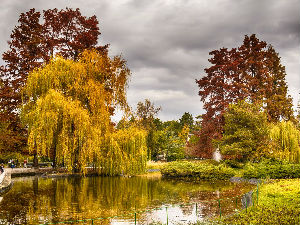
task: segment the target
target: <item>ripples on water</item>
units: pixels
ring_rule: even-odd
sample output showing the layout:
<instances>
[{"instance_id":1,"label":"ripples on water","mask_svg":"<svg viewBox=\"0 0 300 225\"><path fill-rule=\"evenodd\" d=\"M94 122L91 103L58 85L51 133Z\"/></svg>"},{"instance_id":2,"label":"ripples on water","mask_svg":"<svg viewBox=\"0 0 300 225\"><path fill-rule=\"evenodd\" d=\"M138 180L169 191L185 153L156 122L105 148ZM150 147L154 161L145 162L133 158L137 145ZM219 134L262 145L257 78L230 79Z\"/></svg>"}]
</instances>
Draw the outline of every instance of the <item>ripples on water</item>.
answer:
<instances>
[{"instance_id":1,"label":"ripples on water","mask_svg":"<svg viewBox=\"0 0 300 225\"><path fill-rule=\"evenodd\" d=\"M219 212L218 202L217 199L239 195L250 190L252 186L248 184L236 184L228 182L188 181L165 179L158 177L146 178L148 177L135 177L131 178L117 177L88 177L82 178L78 177L58 178L27 177L25 178L13 178L14 185L10 191L0 197L0 224L40 224L48 222L56 222L68 220L73 220L93 218L105 218L115 216L119 217L100 220L95 220L93 224L134 224L134 211L146 211L137 214L137 221L141 224L148 224L152 222L161 222L165 224L168 216L168 220L170 225L174 222L194 222L208 217L217 216ZM232 213L236 206L235 199L221 201L222 214ZM238 207L242 206L239 198L238 203ZM91 220L90 222L80 224L91 224Z\"/></svg>"}]
</instances>

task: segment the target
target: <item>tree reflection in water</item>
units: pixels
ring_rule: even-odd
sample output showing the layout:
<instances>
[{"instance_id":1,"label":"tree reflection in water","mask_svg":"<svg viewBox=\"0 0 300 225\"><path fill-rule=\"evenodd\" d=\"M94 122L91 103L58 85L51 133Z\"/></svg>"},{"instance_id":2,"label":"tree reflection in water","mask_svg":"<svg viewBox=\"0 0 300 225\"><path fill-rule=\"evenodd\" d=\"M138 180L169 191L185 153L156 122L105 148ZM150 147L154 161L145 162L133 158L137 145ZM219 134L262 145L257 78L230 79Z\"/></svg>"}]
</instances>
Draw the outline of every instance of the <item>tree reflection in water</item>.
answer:
<instances>
[{"instance_id":1,"label":"tree reflection in water","mask_svg":"<svg viewBox=\"0 0 300 225\"><path fill-rule=\"evenodd\" d=\"M253 188L248 184L236 184L228 182L186 181L165 179L156 177L152 178L142 177L125 178L123 177L78 177L56 178L28 177L26 178L17 178L13 179L14 184L11 190L2 196L3 198L0 204L0 224L34 224L91 218L119 216L117 219L107 219L101 222L96 220L94 224L109 224L113 222L133 220L133 214L126 216L123 215L147 209L153 209L157 207L163 207L163 210L155 210L151 212L139 213L137 216L140 221L149 222L153 220L164 222L166 215L165 206L169 207L170 218L183 217L188 217L195 218L195 204L188 205L186 204L198 202L198 218L209 216L218 215L218 210L217 199L231 196L235 196L245 192ZM235 203L225 200L222 204L222 209L224 213L233 211L235 207ZM208 200L212 202L202 204L199 202Z\"/></svg>"}]
</instances>

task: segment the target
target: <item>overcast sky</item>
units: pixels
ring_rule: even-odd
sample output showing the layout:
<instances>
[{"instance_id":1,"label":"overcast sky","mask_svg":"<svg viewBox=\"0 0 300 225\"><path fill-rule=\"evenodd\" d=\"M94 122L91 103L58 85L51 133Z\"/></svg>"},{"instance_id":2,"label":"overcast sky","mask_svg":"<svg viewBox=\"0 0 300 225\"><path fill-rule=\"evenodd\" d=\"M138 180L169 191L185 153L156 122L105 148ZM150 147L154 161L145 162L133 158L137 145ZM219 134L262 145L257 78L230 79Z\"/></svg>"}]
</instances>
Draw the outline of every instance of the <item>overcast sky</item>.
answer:
<instances>
[{"instance_id":1,"label":"overcast sky","mask_svg":"<svg viewBox=\"0 0 300 225\"><path fill-rule=\"evenodd\" d=\"M194 116L204 113L198 94L198 88L195 81L205 75L203 69L209 66L208 60L210 51L224 47L232 48L241 45L244 35L256 34L258 38L272 44L281 57L282 64L286 66L287 78L289 93L293 98L295 107L299 99L300 81L300 0L197 0L193 1L183 0L97 0L1 0L0 15L0 50L1 54L8 49L7 42L20 14L32 8L39 10L54 8L61 9L67 7L80 9L83 15L88 16L96 15L100 23L100 29L102 34L98 40L101 45L109 43L111 55L122 54L132 72L132 77L129 85L128 98L130 105L134 108L137 102L148 98L158 106L162 107L159 117L163 120L179 119L184 112L190 112Z\"/></svg>"}]
</instances>

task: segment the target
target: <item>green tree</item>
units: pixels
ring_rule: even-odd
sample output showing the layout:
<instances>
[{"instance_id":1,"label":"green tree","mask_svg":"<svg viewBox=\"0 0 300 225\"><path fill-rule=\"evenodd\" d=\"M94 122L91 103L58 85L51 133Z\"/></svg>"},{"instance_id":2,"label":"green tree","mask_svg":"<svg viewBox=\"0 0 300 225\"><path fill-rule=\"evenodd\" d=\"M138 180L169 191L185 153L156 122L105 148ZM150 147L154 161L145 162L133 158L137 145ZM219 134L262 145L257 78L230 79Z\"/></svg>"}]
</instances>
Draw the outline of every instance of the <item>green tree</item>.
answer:
<instances>
[{"instance_id":1,"label":"green tree","mask_svg":"<svg viewBox=\"0 0 300 225\"><path fill-rule=\"evenodd\" d=\"M186 125L191 129L193 129L194 125L194 120L192 114L188 113L190 112L185 112L179 120L181 127L182 128Z\"/></svg>"},{"instance_id":2,"label":"green tree","mask_svg":"<svg viewBox=\"0 0 300 225\"><path fill-rule=\"evenodd\" d=\"M300 161L300 132L296 127L291 121L281 121L272 127L270 133L270 138L274 141L275 145L274 151L273 153L277 158L287 160L291 162L299 163Z\"/></svg>"},{"instance_id":3,"label":"green tree","mask_svg":"<svg viewBox=\"0 0 300 225\"><path fill-rule=\"evenodd\" d=\"M158 130L162 130L164 125L164 124L159 118L155 118L153 122L154 122L155 129Z\"/></svg>"},{"instance_id":4,"label":"green tree","mask_svg":"<svg viewBox=\"0 0 300 225\"><path fill-rule=\"evenodd\" d=\"M146 100L143 102L138 102L136 112L136 114L142 127L148 132L147 139L148 159L151 160L154 156L155 158L157 154L155 151L154 133L156 128L155 127L155 117L161 109L161 107L156 108L152 102L148 99L144 99Z\"/></svg>"},{"instance_id":5,"label":"green tree","mask_svg":"<svg viewBox=\"0 0 300 225\"><path fill-rule=\"evenodd\" d=\"M129 117L131 118L129 119L125 116L124 115L118 123L116 127L119 130L128 128L132 126L136 126L137 124L136 118L133 116Z\"/></svg>"},{"instance_id":6,"label":"green tree","mask_svg":"<svg viewBox=\"0 0 300 225\"><path fill-rule=\"evenodd\" d=\"M188 132L188 127L185 127L182 132L178 136L172 129L172 127L165 127L164 129L160 130L156 130L154 133L154 148L157 156L158 155L165 155L167 161L171 161L175 160L182 159L185 157L185 150L186 140Z\"/></svg>"},{"instance_id":7,"label":"green tree","mask_svg":"<svg viewBox=\"0 0 300 225\"><path fill-rule=\"evenodd\" d=\"M161 109L161 107L157 107L157 109L154 105L149 99L145 99L144 102L138 102L137 105L136 114L140 121L142 125L145 129L151 129L153 126L154 120L156 116Z\"/></svg>"},{"instance_id":8,"label":"green tree","mask_svg":"<svg viewBox=\"0 0 300 225\"><path fill-rule=\"evenodd\" d=\"M173 120L169 120L171 121L167 121L163 123L163 127L166 128L167 128L174 133L174 135L178 136L178 135L183 127L181 127L181 125L179 121Z\"/></svg>"},{"instance_id":9,"label":"green tree","mask_svg":"<svg viewBox=\"0 0 300 225\"><path fill-rule=\"evenodd\" d=\"M249 103L245 101L240 101L235 104L230 104L224 116L225 118L225 123L223 136L221 140L216 144L219 144L220 150L223 155L228 156L233 159L246 160L256 160L263 156L268 156L269 154L267 147L268 147L269 137L268 139L269 132L269 128L266 113L262 111L261 106L262 105Z\"/></svg>"}]
</instances>

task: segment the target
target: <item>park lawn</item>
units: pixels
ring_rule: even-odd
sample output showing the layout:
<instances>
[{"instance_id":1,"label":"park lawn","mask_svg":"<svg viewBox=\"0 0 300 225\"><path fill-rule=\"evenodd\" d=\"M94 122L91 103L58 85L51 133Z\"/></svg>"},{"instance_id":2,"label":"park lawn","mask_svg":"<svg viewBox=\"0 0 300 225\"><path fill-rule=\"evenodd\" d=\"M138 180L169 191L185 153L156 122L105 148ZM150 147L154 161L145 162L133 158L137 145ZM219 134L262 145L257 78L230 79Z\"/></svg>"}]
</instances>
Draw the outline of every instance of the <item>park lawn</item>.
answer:
<instances>
[{"instance_id":1,"label":"park lawn","mask_svg":"<svg viewBox=\"0 0 300 225\"><path fill-rule=\"evenodd\" d=\"M168 164L168 162L160 162L148 161L146 165L146 170L159 170L164 166Z\"/></svg>"},{"instance_id":2,"label":"park lawn","mask_svg":"<svg viewBox=\"0 0 300 225\"><path fill-rule=\"evenodd\" d=\"M300 224L300 179L288 179L284 180L282 179L280 180L271 180L267 183L260 186L259 191L259 195L258 206L256 201L255 205L250 208L249 207L247 212L244 210L239 213L223 219L221 220L221 224L234 224L238 225L247 224L253 224L261 225L266 224L279 225L283 225Z\"/></svg>"}]
</instances>

